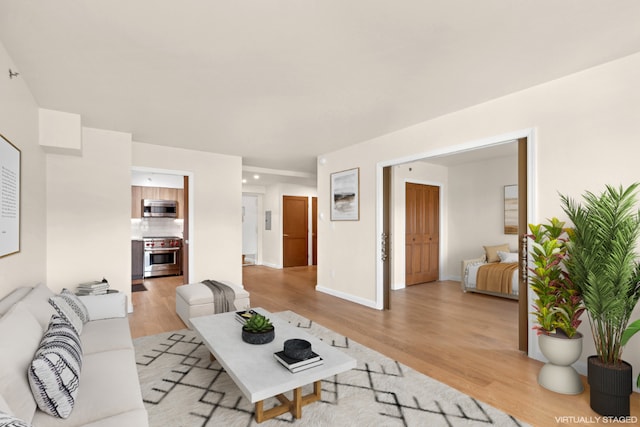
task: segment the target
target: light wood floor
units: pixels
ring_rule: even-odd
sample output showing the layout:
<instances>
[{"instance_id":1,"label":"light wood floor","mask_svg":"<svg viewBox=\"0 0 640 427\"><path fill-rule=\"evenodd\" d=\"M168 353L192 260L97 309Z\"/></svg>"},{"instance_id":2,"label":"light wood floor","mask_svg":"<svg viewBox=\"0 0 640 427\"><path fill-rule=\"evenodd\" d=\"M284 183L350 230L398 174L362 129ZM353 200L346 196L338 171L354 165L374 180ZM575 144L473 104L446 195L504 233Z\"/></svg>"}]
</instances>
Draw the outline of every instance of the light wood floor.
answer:
<instances>
[{"instance_id":1,"label":"light wood floor","mask_svg":"<svg viewBox=\"0 0 640 427\"><path fill-rule=\"evenodd\" d=\"M280 270L259 266L248 266L243 269L243 285L250 292L251 306L264 308L272 312L291 310L407 365L412 368L509 413L521 420L536 426L582 425L578 423L560 423L555 417L597 417L589 406L588 386L585 379L585 392L576 396L560 395L541 388L536 379L541 363L531 359L517 350L517 301L461 292L458 282L438 282L413 286L391 293L391 311L378 311L315 291L316 271L314 267L299 267ZM175 313L175 287L183 283L180 277L144 280L149 291L132 293L133 314L129 315L132 335L136 337L184 328L184 324ZM633 393L631 415L640 417L640 395Z\"/></svg>"}]
</instances>

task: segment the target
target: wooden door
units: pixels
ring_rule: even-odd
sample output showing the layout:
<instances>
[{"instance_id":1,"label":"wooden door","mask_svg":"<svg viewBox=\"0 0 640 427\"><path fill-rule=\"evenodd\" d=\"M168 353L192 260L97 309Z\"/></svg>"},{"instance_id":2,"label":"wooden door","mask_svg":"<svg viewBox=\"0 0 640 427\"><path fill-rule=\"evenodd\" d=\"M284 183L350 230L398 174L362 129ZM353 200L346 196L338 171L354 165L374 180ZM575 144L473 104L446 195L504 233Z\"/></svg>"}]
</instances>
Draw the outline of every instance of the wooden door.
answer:
<instances>
[{"instance_id":1,"label":"wooden door","mask_svg":"<svg viewBox=\"0 0 640 427\"><path fill-rule=\"evenodd\" d=\"M312 197L312 265L317 265L317 197Z\"/></svg>"},{"instance_id":2,"label":"wooden door","mask_svg":"<svg viewBox=\"0 0 640 427\"><path fill-rule=\"evenodd\" d=\"M304 266L308 265L308 198L296 196L283 196L283 267Z\"/></svg>"},{"instance_id":3,"label":"wooden door","mask_svg":"<svg viewBox=\"0 0 640 427\"><path fill-rule=\"evenodd\" d=\"M439 187L434 186L406 183L406 228L405 232L406 264L406 284L411 285L439 280Z\"/></svg>"}]
</instances>

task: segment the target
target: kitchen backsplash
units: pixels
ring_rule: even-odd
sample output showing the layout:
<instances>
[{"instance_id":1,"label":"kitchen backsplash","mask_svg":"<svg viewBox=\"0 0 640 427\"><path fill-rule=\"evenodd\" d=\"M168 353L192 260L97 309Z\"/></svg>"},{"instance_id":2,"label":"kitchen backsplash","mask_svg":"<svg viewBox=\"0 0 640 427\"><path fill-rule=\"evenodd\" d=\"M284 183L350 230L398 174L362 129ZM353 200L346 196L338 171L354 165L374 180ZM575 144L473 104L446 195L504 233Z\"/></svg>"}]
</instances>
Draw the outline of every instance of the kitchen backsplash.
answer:
<instances>
[{"instance_id":1,"label":"kitchen backsplash","mask_svg":"<svg viewBox=\"0 0 640 427\"><path fill-rule=\"evenodd\" d=\"M132 239L138 239L146 237L183 237L184 219L158 218L131 218L131 233Z\"/></svg>"}]
</instances>

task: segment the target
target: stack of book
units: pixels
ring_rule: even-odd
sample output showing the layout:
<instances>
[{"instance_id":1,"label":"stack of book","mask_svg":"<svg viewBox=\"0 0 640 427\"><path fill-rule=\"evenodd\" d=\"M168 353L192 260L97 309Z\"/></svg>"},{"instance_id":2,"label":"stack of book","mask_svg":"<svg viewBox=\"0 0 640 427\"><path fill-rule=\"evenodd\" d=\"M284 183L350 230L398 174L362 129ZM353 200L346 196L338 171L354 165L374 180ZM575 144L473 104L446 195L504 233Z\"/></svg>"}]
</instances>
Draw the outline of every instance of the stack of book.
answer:
<instances>
[{"instance_id":1,"label":"stack of book","mask_svg":"<svg viewBox=\"0 0 640 427\"><path fill-rule=\"evenodd\" d=\"M288 369L292 373L298 372L318 366L324 364L323 359L319 355L314 352L308 358L300 360L301 359L295 359L288 357L283 351L279 351L274 354L275 359Z\"/></svg>"},{"instance_id":2,"label":"stack of book","mask_svg":"<svg viewBox=\"0 0 640 427\"><path fill-rule=\"evenodd\" d=\"M236 318L240 323L245 324L247 320L257 313L256 311L249 309L250 310L237 311L236 314Z\"/></svg>"},{"instance_id":3,"label":"stack of book","mask_svg":"<svg viewBox=\"0 0 640 427\"><path fill-rule=\"evenodd\" d=\"M104 279L101 281L95 281L84 283L78 285L76 295L98 295L107 294L109 287L109 283Z\"/></svg>"}]
</instances>

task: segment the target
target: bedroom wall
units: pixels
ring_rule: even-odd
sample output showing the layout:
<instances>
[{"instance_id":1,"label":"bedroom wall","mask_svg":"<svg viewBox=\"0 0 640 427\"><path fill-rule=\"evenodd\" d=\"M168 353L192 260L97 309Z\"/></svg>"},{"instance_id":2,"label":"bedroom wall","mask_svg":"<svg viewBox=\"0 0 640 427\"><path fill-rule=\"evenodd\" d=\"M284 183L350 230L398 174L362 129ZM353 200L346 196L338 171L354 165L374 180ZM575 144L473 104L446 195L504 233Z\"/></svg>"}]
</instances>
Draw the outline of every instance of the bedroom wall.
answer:
<instances>
[{"instance_id":1,"label":"bedroom wall","mask_svg":"<svg viewBox=\"0 0 640 427\"><path fill-rule=\"evenodd\" d=\"M329 194L328 182L331 172L360 167L361 221L333 224L325 220L319 222L319 242L318 289L368 306L381 307L382 295L377 252L381 205L379 201L382 166L435 155L529 135L533 147L530 218L528 222L538 222L552 216L563 217L558 192L578 198L585 190L600 192L606 184L627 185L638 180L637 161L640 155L638 112L640 93L637 77L640 73L640 53L488 102L403 129L323 156L326 162L318 166L318 194ZM624 356L635 367L634 377L640 367L640 338L628 343ZM586 365L586 357L595 351L587 321L579 328L586 338L581 364ZM319 214L329 215L329 202L326 197L319 199ZM532 354L537 357L535 333L530 332L529 341ZM632 319L640 318L640 308L635 309Z\"/></svg>"},{"instance_id":2,"label":"bedroom wall","mask_svg":"<svg viewBox=\"0 0 640 427\"><path fill-rule=\"evenodd\" d=\"M20 252L0 258L0 299L18 286L32 286L40 282L46 282L46 161L45 153L39 145L38 107L23 77L9 79L6 72L10 68L16 71L16 66L6 51L4 45L0 42L0 68L4 73L0 83L0 133L21 151Z\"/></svg>"},{"instance_id":3,"label":"bedroom wall","mask_svg":"<svg viewBox=\"0 0 640 427\"><path fill-rule=\"evenodd\" d=\"M504 185L517 184L517 156L499 158L449 167L449 185L448 189L449 207L447 214L449 221L449 232L447 237L449 248L446 266L446 276L452 280L460 280L460 264L463 259L476 258L483 255L483 246L489 246L508 243L512 251L518 250L518 235L504 235Z\"/></svg>"}]
</instances>

